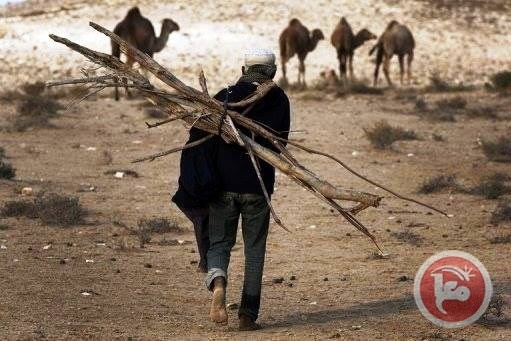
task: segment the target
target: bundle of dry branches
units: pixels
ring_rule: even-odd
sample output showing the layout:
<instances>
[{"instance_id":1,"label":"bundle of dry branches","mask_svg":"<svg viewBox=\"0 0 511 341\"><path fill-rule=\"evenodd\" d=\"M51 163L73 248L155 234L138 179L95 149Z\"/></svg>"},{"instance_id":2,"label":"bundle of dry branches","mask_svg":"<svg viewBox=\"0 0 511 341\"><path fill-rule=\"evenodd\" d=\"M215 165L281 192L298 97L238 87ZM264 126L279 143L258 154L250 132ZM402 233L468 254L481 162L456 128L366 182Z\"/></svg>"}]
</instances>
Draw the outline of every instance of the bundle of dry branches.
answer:
<instances>
[{"instance_id":1,"label":"bundle of dry branches","mask_svg":"<svg viewBox=\"0 0 511 341\"><path fill-rule=\"evenodd\" d=\"M179 120L211 134L202 139L186 145L136 160L133 162L151 161L174 152L196 146L218 134L226 143L236 143L247 150L257 174L275 222L288 231L274 211L260 175L259 159L267 162L305 188L342 215L347 221L371 239L380 250L375 238L362 223L353 216L368 207L378 207L381 197L373 194L339 188L331 184L303 166L284 145L283 141L306 152L322 155L333 159L354 174L387 191L402 199L412 201L444 214L433 207L399 195L376 183L361 176L335 157L306 147L290 140L286 142L271 130L246 117L245 114L276 85L272 82L262 84L252 96L236 103L222 103L209 96L205 77L202 71L199 76L201 91L188 86L151 58L133 47L112 32L92 22L91 26L119 44L121 51L129 55L143 68L174 90L174 94L155 87L136 70L129 67L118 59L107 54L92 50L61 37L50 35L51 39L65 45L106 69L109 73L103 76L90 77L47 83L48 86L71 84L88 84L92 94L109 87L117 86L119 78L125 80L124 86L138 89L148 99L155 105L168 114L169 118L155 124L146 124L151 128ZM254 141L253 136L259 136L269 141L280 153L275 152L262 146ZM345 200L355 202L355 206L348 208L343 207L335 200ZM252 136L248 136L237 130L238 126L248 129ZM232 109L243 109L242 114Z\"/></svg>"}]
</instances>

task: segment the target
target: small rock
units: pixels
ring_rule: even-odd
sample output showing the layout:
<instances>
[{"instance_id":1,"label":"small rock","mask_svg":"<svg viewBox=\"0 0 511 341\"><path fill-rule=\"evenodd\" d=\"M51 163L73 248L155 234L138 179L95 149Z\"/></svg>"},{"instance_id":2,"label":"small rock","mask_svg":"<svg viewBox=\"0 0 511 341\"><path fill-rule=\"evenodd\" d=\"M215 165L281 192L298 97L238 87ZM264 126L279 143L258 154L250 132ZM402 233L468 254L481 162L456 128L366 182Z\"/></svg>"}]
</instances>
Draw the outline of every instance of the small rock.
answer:
<instances>
[{"instance_id":1,"label":"small rock","mask_svg":"<svg viewBox=\"0 0 511 341\"><path fill-rule=\"evenodd\" d=\"M398 279L398 281L403 282L408 281L410 278L408 276L404 275L402 277L401 275Z\"/></svg>"},{"instance_id":2,"label":"small rock","mask_svg":"<svg viewBox=\"0 0 511 341\"><path fill-rule=\"evenodd\" d=\"M315 301L308 303L311 305L317 305L317 302Z\"/></svg>"},{"instance_id":3,"label":"small rock","mask_svg":"<svg viewBox=\"0 0 511 341\"><path fill-rule=\"evenodd\" d=\"M65 259L60 259L59 263L62 265L66 264L67 263Z\"/></svg>"},{"instance_id":4,"label":"small rock","mask_svg":"<svg viewBox=\"0 0 511 341\"><path fill-rule=\"evenodd\" d=\"M115 179L116 178L122 179L123 178L125 173L120 171L117 171L114 175Z\"/></svg>"},{"instance_id":5,"label":"small rock","mask_svg":"<svg viewBox=\"0 0 511 341\"><path fill-rule=\"evenodd\" d=\"M324 280L322 281L328 281L329 280L328 277L326 277L322 279Z\"/></svg>"},{"instance_id":6,"label":"small rock","mask_svg":"<svg viewBox=\"0 0 511 341\"><path fill-rule=\"evenodd\" d=\"M278 284L283 283L284 279L283 277L277 277L279 278L275 278L271 281L275 284Z\"/></svg>"},{"instance_id":7,"label":"small rock","mask_svg":"<svg viewBox=\"0 0 511 341\"><path fill-rule=\"evenodd\" d=\"M4 250L8 248L6 246L2 244L1 246L0 244L0 249L4 249Z\"/></svg>"},{"instance_id":8,"label":"small rock","mask_svg":"<svg viewBox=\"0 0 511 341\"><path fill-rule=\"evenodd\" d=\"M23 189L22 187L21 194L23 196L29 196L33 195L33 188L29 187L24 187Z\"/></svg>"},{"instance_id":9,"label":"small rock","mask_svg":"<svg viewBox=\"0 0 511 341\"><path fill-rule=\"evenodd\" d=\"M294 275L292 275L291 277L290 275L290 280L294 281L295 280L298 278Z\"/></svg>"},{"instance_id":10,"label":"small rock","mask_svg":"<svg viewBox=\"0 0 511 341\"><path fill-rule=\"evenodd\" d=\"M88 151L96 151L97 148L95 147L89 147L85 149Z\"/></svg>"},{"instance_id":11,"label":"small rock","mask_svg":"<svg viewBox=\"0 0 511 341\"><path fill-rule=\"evenodd\" d=\"M352 234L348 232L347 234L346 232L346 236L350 237L351 235Z\"/></svg>"},{"instance_id":12,"label":"small rock","mask_svg":"<svg viewBox=\"0 0 511 341\"><path fill-rule=\"evenodd\" d=\"M443 238L447 238L448 236L448 234L443 234L442 236Z\"/></svg>"},{"instance_id":13,"label":"small rock","mask_svg":"<svg viewBox=\"0 0 511 341\"><path fill-rule=\"evenodd\" d=\"M350 328L353 330L359 330L363 327L360 325L355 325Z\"/></svg>"},{"instance_id":14,"label":"small rock","mask_svg":"<svg viewBox=\"0 0 511 341\"><path fill-rule=\"evenodd\" d=\"M152 264L148 263L145 263L144 266L146 268L152 268Z\"/></svg>"},{"instance_id":15,"label":"small rock","mask_svg":"<svg viewBox=\"0 0 511 341\"><path fill-rule=\"evenodd\" d=\"M94 260L92 259L86 259L85 262L88 263L94 263Z\"/></svg>"},{"instance_id":16,"label":"small rock","mask_svg":"<svg viewBox=\"0 0 511 341\"><path fill-rule=\"evenodd\" d=\"M113 258L110 258L110 261L116 262L114 261L118 260L114 257L111 257Z\"/></svg>"},{"instance_id":17,"label":"small rock","mask_svg":"<svg viewBox=\"0 0 511 341\"><path fill-rule=\"evenodd\" d=\"M199 262L196 260L192 260L191 259L190 264L196 264Z\"/></svg>"},{"instance_id":18,"label":"small rock","mask_svg":"<svg viewBox=\"0 0 511 341\"><path fill-rule=\"evenodd\" d=\"M43 246L42 250L43 248L43 250L47 250L51 248L52 245L50 244Z\"/></svg>"},{"instance_id":19,"label":"small rock","mask_svg":"<svg viewBox=\"0 0 511 341\"><path fill-rule=\"evenodd\" d=\"M121 273L120 269L118 269L117 268L116 273Z\"/></svg>"},{"instance_id":20,"label":"small rock","mask_svg":"<svg viewBox=\"0 0 511 341\"><path fill-rule=\"evenodd\" d=\"M293 287L293 283L287 283L288 288L289 287Z\"/></svg>"}]
</instances>

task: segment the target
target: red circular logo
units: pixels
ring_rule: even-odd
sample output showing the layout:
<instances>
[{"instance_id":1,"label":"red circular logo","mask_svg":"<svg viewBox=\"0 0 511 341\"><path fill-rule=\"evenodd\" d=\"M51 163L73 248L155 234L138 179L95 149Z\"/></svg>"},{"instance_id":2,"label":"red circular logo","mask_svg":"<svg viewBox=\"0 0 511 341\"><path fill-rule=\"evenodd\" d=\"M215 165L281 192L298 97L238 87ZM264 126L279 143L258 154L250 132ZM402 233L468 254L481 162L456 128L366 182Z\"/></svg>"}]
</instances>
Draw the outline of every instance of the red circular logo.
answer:
<instances>
[{"instance_id":1,"label":"red circular logo","mask_svg":"<svg viewBox=\"0 0 511 341\"><path fill-rule=\"evenodd\" d=\"M414 289L415 300L422 314L432 322L442 327L451 328L464 327L476 321L488 307L492 293L492 286L489 274L481 262L471 255L464 252L451 250L436 254L428 259L420 268L415 278Z\"/></svg>"}]
</instances>

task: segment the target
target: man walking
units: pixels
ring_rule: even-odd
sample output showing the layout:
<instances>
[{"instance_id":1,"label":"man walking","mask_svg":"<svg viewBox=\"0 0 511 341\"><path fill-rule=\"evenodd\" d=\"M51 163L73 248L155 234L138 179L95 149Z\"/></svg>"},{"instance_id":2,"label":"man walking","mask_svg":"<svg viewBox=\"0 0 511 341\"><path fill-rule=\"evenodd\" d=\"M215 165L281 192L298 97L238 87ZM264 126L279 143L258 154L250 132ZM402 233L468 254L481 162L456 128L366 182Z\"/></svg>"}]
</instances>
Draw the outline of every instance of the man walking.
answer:
<instances>
[{"instance_id":1,"label":"man walking","mask_svg":"<svg viewBox=\"0 0 511 341\"><path fill-rule=\"evenodd\" d=\"M218 141L215 166L219 184L219 194L210 201L209 210L209 249L207 253L207 266L206 285L213 293L210 314L211 320L219 324L226 324L228 319L225 301L228 278L227 274L231 250L235 243L239 218L241 215L245 260L244 281L239 314L239 330L253 330L261 328L256 322L260 307L262 279L270 215L269 207L264 197L260 182L249 156L245 149L237 145ZM221 101L236 102L244 99L255 91L258 85L271 81L276 74L275 55L270 50L258 49L245 53L245 64L242 68L242 76L235 85L221 91L214 97ZM280 136L287 139L290 123L290 110L289 101L283 90L275 86L266 96L259 100L246 116L275 132ZM275 168L264 161L258 159L264 184L269 195L273 193L275 178ZM277 152L270 142L260 137L255 137L256 142ZM238 126L240 131L249 136L250 132ZM246 108L239 108L240 113Z\"/></svg>"}]
</instances>

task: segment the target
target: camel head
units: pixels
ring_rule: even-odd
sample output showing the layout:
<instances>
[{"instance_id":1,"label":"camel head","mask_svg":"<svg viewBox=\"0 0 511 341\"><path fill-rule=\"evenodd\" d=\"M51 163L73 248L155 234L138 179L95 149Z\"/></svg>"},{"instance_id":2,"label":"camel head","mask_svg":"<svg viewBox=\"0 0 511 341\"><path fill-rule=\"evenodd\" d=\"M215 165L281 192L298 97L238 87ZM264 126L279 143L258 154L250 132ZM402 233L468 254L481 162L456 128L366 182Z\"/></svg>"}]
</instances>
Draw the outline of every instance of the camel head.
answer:
<instances>
[{"instance_id":1,"label":"camel head","mask_svg":"<svg viewBox=\"0 0 511 341\"><path fill-rule=\"evenodd\" d=\"M167 19L163 19L162 24L162 31L165 31L169 33L176 31L179 31L180 29L179 25L174 21L171 19L165 18Z\"/></svg>"},{"instance_id":2,"label":"camel head","mask_svg":"<svg viewBox=\"0 0 511 341\"><path fill-rule=\"evenodd\" d=\"M358 43L362 44L367 41L375 39L378 37L367 29L364 28L357 33L355 39Z\"/></svg>"},{"instance_id":3,"label":"camel head","mask_svg":"<svg viewBox=\"0 0 511 341\"><path fill-rule=\"evenodd\" d=\"M319 41L325 39L323 32L319 29L314 29L312 32L311 37L312 41L318 42Z\"/></svg>"}]
</instances>

